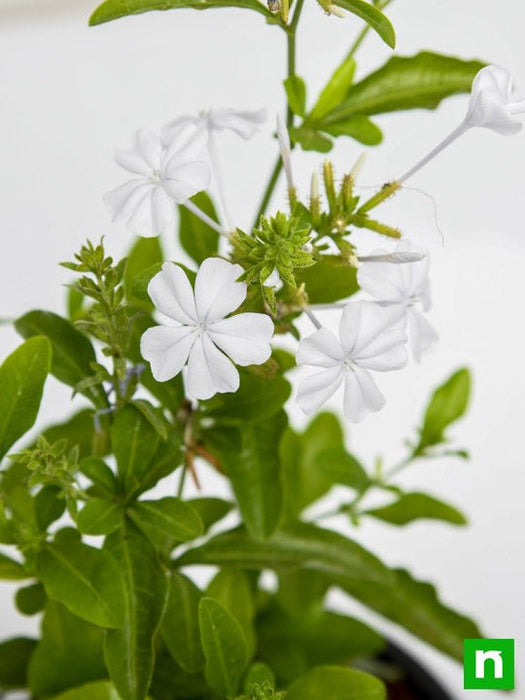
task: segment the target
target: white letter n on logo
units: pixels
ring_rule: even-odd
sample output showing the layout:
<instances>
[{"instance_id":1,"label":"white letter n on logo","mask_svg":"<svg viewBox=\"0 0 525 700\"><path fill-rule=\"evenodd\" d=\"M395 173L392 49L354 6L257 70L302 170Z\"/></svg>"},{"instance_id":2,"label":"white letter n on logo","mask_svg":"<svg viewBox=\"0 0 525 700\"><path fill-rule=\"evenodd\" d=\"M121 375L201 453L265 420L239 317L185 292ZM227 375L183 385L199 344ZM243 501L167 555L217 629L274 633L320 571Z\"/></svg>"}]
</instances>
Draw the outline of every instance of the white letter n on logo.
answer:
<instances>
[{"instance_id":1,"label":"white letter n on logo","mask_svg":"<svg viewBox=\"0 0 525 700\"><path fill-rule=\"evenodd\" d=\"M494 664L494 670L493 679L503 679L503 668L502 651L488 651L476 650L475 663L475 677L478 679L485 679L485 665L488 660L492 660Z\"/></svg>"}]
</instances>

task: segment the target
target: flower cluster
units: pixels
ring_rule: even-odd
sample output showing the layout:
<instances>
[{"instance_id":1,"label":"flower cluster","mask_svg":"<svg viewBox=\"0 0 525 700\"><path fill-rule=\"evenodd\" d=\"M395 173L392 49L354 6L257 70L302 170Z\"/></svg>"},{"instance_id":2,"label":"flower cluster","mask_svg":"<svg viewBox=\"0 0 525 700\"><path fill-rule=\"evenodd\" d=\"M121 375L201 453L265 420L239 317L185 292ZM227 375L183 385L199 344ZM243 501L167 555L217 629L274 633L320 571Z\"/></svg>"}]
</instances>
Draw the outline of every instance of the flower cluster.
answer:
<instances>
[{"instance_id":1,"label":"flower cluster","mask_svg":"<svg viewBox=\"0 0 525 700\"><path fill-rule=\"evenodd\" d=\"M243 138L251 138L263 121L265 113L218 110L175 119L164 128L159 136L142 131L136 135L134 150L116 152L117 164L137 176L106 196L106 202L114 218L125 218L131 231L146 236L162 234L172 225L176 205L180 203L228 238L231 244L230 259L209 256L198 268L193 286L185 269L167 261L149 283L148 293L166 323L147 329L141 340L141 355L150 363L154 379L164 383L183 371L187 393L192 399L206 400L218 393L236 392L240 381L236 366L261 365L271 357L274 326L271 316L278 319L282 311L273 286L275 282L296 292L294 314L305 313L317 330L299 341L296 364L316 370L299 381L297 401L306 414L314 414L339 388L344 387L343 406L347 419L356 423L386 403L371 373L397 370L408 364L408 344L417 363L436 344L438 334L423 314L431 307L427 256L403 240L393 252L383 250L361 257L344 237L348 232L346 219L334 235L332 223L324 229L318 226L320 199L315 177L310 211L297 200L292 171L292 151L288 131L281 118L277 123L277 135L287 182L291 211L290 216L280 213L271 219L261 218L259 227L246 234L233 226L225 201L214 142L214 133L228 129ZM481 70L474 81L466 118L442 143L399 179L385 187L352 214L359 201L352 190L355 171L345 177L339 197L350 213L348 221L360 227L359 215L365 216L461 134L478 125L506 135L522 129L514 115L525 111L525 102L513 101L510 75L499 67L489 66ZM342 310L337 337L319 322L315 306L308 303L308 289L295 278L297 270L317 264L331 243L336 245L350 269L357 267L356 281L364 299L328 305ZM223 227L210 220L189 198L208 186L213 170L223 215ZM262 304L256 311L238 311L246 301L248 286L256 281L262 289ZM331 166L324 169L330 213L337 202ZM371 230L392 237L394 229L372 222Z\"/></svg>"}]
</instances>

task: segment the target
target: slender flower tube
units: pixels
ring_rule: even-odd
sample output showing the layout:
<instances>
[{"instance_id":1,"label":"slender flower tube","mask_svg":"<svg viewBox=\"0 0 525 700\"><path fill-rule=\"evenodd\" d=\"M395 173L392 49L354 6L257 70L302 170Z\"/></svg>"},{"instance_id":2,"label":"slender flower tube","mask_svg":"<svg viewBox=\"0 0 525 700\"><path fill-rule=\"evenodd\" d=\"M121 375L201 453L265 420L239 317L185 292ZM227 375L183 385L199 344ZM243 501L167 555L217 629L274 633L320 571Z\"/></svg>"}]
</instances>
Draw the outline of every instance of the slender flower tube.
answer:
<instances>
[{"instance_id":1,"label":"slender flower tube","mask_svg":"<svg viewBox=\"0 0 525 700\"><path fill-rule=\"evenodd\" d=\"M360 301L348 304L342 314L338 338L323 326L300 342L297 357L298 364L313 366L319 370L300 382L296 401L305 413L312 416L344 383L344 396L343 405L345 415L350 422L359 422L369 414L378 411L384 406L385 401L369 371L388 371L401 368L407 363L406 337L399 308L385 308L373 302Z\"/></svg>"},{"instance_id":2,"label":"slender flower tube","mask_svg":"<svg viewBox=\"0 0 525 700\"><path fill-rule=\"evenodd\" d=\"M289 196L292 203L295 199L295 187L293 177L291 161L291 144L288 130L286 124L279 113L277 116L277 133L280 153L286 177Z\"/></svg>"},{"instance_id":3,"label":"slender flower tube","mask_svg":"<svg viewBox=\"0 0 525 700\"><path fill-rule=\"evenodd\" d=\"M512 95L512 79L508 71L498 66L490 65L480 70L474 79L472 86L468 111L462 123L457 127L436 147L426 156L396 181L400 184L404 183L449 145L471 128L476 127L487 128L504 135L512 135L518 133L522 128L522 124L515 116L525 113L525 100L515 101Z\"/></svg>"},{"instance_id":4,"label":"slender flower tube","mask_svg":"<svg viewBox=\"0 0 525 700\"><path fill-rule=\"evenodd\" d=\"M173 378L186 367L185 382L189 395L197 399L208 399L217 393L234 392L239 388L239 374L234 364L242 366L263 364L271 355L271 341L274 327L270 318L265 314L248 312L230 316L244 301L247 291L246 283L236 281L243 272L242 267L219 258L207 258L200 266L193 289L185 272L177 265L166 262L149 283L148 292L156 308L170 320L170 325L155 326L146 330L141 339L141 355L150 363L153 375L157 381L163 382Z\"/></svg>"}]
</instances>

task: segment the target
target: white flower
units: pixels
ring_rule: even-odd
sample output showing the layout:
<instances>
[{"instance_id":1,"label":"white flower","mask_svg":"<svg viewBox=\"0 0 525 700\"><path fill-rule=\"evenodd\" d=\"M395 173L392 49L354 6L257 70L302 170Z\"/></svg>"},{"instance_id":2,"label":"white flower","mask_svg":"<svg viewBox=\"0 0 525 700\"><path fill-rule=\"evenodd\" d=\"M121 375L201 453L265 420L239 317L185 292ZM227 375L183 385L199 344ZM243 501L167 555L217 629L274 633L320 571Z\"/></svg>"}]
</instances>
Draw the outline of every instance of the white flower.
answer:
<instances>
[{"instance_id":1,"label":"white flower","mask_svg":"<svg viewBox=\"0 0 525 700\"><path fill-rule=\"evenodd\" d=\"M125 219L128 228L135 234L146 237L157 236L173 227L175 212L175 204L182 204L195 194L207 188L210 178L210 170L208 164L198 158L203 146L202 138L189 138L181 131L167 150L157 135L142 129L135 135L135 145L132 150L116 150L115 161L125 170L138 176L105 195L104 200L114 220Z\"/></svg>"},{"instance_id":2,"label":"white flower","mask_svg":"<svg viewBox=\"0 0 525 700\"><path fill-rule=\"evenodd\" d=\"M187 364L186 385L189 394L196 399L208 399L217 393L234 392L239 388L239 374L233 363L243 366L263 363L270 357L273 323L267 315L259 313L242 313L225 318L241 305L246 296L247 288L245 283L236 281L243 271L242 267L219 258L207 258L200 266L193 290L189 280L182 268L172 263L164 263L161 271L152 278L148 287L148 292L156 308L173 322L168 326L157 326L146 330L141 339L141 354L151 365L153 375L157 381L166 381L176 376Z\"/></svg>"},{"instance_id":3,"label":"white flower","mask_svg":"<svg viewBox=\"0 0 525 700\"><path fill-rule=\"evenodd\" d=\"M181 127L193 127L197 133L201 133L207 136L212 132L217 131L230 130L245 139L251 138L259 129L266 119L266 110L262 109L254 111L241 111L229 108L230 109L213 109L202 111L196 115L185 115L177 118L168 123L163 129L162 134L165 143L170 144L174 134L178 132Z\"/></svg>"},{"instance_id":4,"label":"white flower","mask_svg":"<svg viewBox=\"0 0 525 700\"><path fill-rule=\"evenodd\" d=\"M315 413L336 391L344 382L344 414L351 422L359 422L370 413L378 411L384 406L385 401L368 370L387 371L402 368L407 362L406 339L398 308L383 307L373 302L360 301L352 303L345 307L340 321L339 339L326 328L322 328L300 342L297 360L299 364L310 365L322 369L300 382L297 398L298 403L304 412L310 415Z\"/></svg>"},{"instance_id":5,"label":"white flower","mask_svg":"<svg viewBox=\"0 0 525 700\"><path fill-rule=\"evenodd\" d=\"M431 304L428 259L418 261L394 264L389 262L367 262L360 267L357 274L358 283L362 290L386 307L397 308L405 320L414 358L417 362L421 361L422 356L434 346L438 339L437 333L418 308L419 305L424 311L429 311ZM404 242L397 247L397 254L417 254L407 242Z\"/></svg>"},{"instance_id":6,"label":"white flower","mask_svg":"<svg viewBox=\"0 0 525 700\"><path fill-rule=\"evenodd\" d=\"M465 125L469 127L485 127L505 135L517 134L522 128L521 122L515 118L515 115L525 113L525 100L515 101L512 96L512 78L508 71L498 66L490 65L480 70L473 81L471 92L469 108L465 120Z\"/></svg>"}]
</instances>

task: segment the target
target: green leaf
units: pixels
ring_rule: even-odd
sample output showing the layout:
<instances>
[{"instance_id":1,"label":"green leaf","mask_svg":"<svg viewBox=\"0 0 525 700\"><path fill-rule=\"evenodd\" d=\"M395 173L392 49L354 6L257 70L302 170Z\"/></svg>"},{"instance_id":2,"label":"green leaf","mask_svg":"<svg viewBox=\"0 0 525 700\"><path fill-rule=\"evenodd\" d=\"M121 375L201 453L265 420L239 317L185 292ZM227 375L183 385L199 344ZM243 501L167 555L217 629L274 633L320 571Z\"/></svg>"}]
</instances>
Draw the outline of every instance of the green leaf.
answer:
<instances>
[{"instance_id":1,"label":"green leaf","mask_svg":"<svg viewBox=\"0 0 525 700\"><path fill-rule=\"evenodd\" d=\"M198 514L203 524L205 533L217 522L221 520L232 510L233 506L232 502L221 500L223 499L212 497L193 498L187 502Z\"/></svg>"},{"instance_id":2,"label":"green leaf","mask_svg":"<svg viewBox=\"0 0 525 700\"><path fill-rule=\"evenodd\" d=\"M109 466L101 459L97 457L87 457L82 459L79 465L80 472L89 479L96 486L97 490L102 496L110 499L117 494L118 488L118 484L115 475Z\"/></svg>"},{"instance_id":3,"label":"green leaf","mask_svg":"<svg viewBox=\"0 0 525 700\"><path fill-rule=\"evenodd\" d=\"M290 524L275 532L269 539L262 541L253 540L242 528L217 535L201 546L186 552L176 563L181 566L196 564L216 565L259 570L268 568L278 571L288 571L300 567L324 573L328 578L383 582L388 585L393 576L376 557L353 541L337 533L317 527L313 524L296 522Z\"/></svg>"},{"instance_id":4,"label":"green leaf","mask_svg":"<svg viewBox=\"0 0 525 700\"><path fill-rule=\"evenodd\" d=\"M57 520L64 514L66 506L65 499L60 496L62 489L55 485L47 485L40 489L34 498L33 504L36 524L40 532L46 532L49 526Z\"/></svg>"},{"instance_id":5,"label":"green leaf","mask_svg":"<svg viewBox=\"0 0 525 700\"><path fill-rule=\"evenodd\" d=\"M352 669L335 666L318 666L293 683L286 695L286 700L317 700L323 697L332 700L385 700L387 696L384 684L378 679L364 672Z\"/></svg>"},{"instance_id":6,"label":"green leaf","mask_svg":"<svg viewBox=\"0 0 525 700\"><path fill-rule=\"evenodd\" d=\"M240 388L233 394L222 394L201 405L209 416L215 418L218 422L236 424L262 420L280 411L291 394L291 387L288 381L278 374L272 377L266 376L252 371L240 369Z\"/></svg>"},{"instance_id":7,"label":"green leaf","mask_svg":"<svg viewBox=\"0 0 525 700\"><path fill-rule=\"evenodd\" d=\"M149 310L153 310L153 304L149 298L146 299L135 296L133 288L133 280L147 269L156 264L161 264L163 260L163 255L160 243L159 237L145 238L139 237L136 241L128 254L124 276L124 284L127 300L129 305Z\"/></svg>"},{"instance_id":8,"label":"green leaf","mask_svg":"<svg viewBox=\"0 0 525 700\"><path fill-rule=\"evenodd\" d=\"M94 421L94 411L90 409L83 409L64 422L47 427L42 434L51 445L60 439L68 439L68 446L70 449L78 444L80 458L97 453L105 453L104 439L105 435L95 432Z\"/></svg>"},{"instance_id":9,"label":"green leaf","mask_svg":"<svg viewBox=\"0 0 525 700\"><path fill-rule=\"evenodd\" d=\"M70 322L54 313L38 310L34 310L24 315L15 322L15 328L22 337L29 338L38 335L47 337L52 347L52 354L51 373L60 381L71 387L75 387L80 381L93 374L90 364L96 361L95 351L89 339L74 327ZM102 387L96 386L81 391L99 408L107 407L108 403L106 395Z\"/></svg>"},{"instance_id":10,"label":"green leaf","mask_svg":"<svg viewBox=\"0 0 525 700\"><path fill-rule=\"evenodd\" d=\"M222 464L231 480L232 485L243 519L250 534L257 539L264 539L271 535L278 523L281 510L281 485L279 447L280 440L287 423L287 415L282 411L264 420L247 423L242 429L240 450L233 449L222 456Z\"/></svg>"},{"instance_id":11,"label":"green leaf","mask_svg":"<svg viewBox=\"0 0 525 700\"><path fill-rule=\"evenodd\" d=\"M420 442L415 453L420 453L427 447L435 445L445 440L445 431L448 426L463 416L467 409L469 401L471 388L471 381L469 369L461 369L456 372L442 385L434 393L426 410L420 437Z\"/></svg>"},{"instance_id":12,"label":"green leaf","mask_svg":"<svg viewBox=\"0 0 525 700\"><path fill-rule=\"evenodd\" d=\"M167 497L154 501L140 501L133 504L129 512L129 516L151 541L161 549L169 552L177 543L189 541L198 537L203 534L203 525L197 513L189 504L174 497Z\"/></svg>"},{"instance_id":13,"label":"green leaf","mask_svg":"<svg viewBox=\"0 0 525 700\"><path fill-rule=\"evenodd\" d=\"M343 485L358 491L363 489L369 484L369 479L365 470L358 460L353 456L340 447L330 447L321 451L317 456L316 463L320 471L329 479L332 484L338 484Z\"/></svg>"},{"instance_id":14,"label":"green leaf","mask_svg":"<svg viewBox=\"0 0 525 700\"><path fill-rule=\"evenodd\" d=\"M306 86L304 80L300 77L296 75L292 75L285 79L284 84L289 106L293 113L304 118L306 106Z\"/></svg>"},{"instance_id":15,"label":"green leaf","mask_svg":"<svg viewBox=\"0 0 525 700\"><path fill-rule=\"evenodd\" d=\"M308 117L309 122L317 122L339 105L346 95L353 82L356 66L354 58L349 54L337 68L321 92L317 101L310 113Z\"/></svg>"},{"instance_id":16,"label":"green leaf","mask_svg":"<svg viewBox=\"0 0 525 700\"><path fill-rule=\"evenodd\" d=\"M152 677L154 661L154 640L162 618L168 591L166 575L159 562L155 551L149 542L131 522L126 521L124 526L106 539L105 548L112 555L124 577L125 583L125 594L123 598L125 609L124 625L122 629L107 631L105 639L104 652L106 663L111 679L120 695L126 700L144 700Z\"/></svg>"},{"instance_id":17,"label":"green leaf","mask_svg":"<svg viewBox=\"0 0 525 700\"><path fill-rule=\"evenodd\" d=\"M167 606L162 620L161 629L163 639L173 659L188 673L196 673L204 668L204 657L200 640L198 609L202 594L198 587L188 578L181 573L173 571L170 576L170 586Z\"/></svg>"},{"instance_id":18,"label":"green leaf","mask_svg":"<svg viewBox=\"0 0 525 700\"><path fill-rule=\"evenodd\" d=\"M112 428L111 435L112 445L117 463L119 477L122 482L127 493L131 494L141 487L157 449L159 438L158 432L136 407L128 405L121 408L116 415Z\"/></svg>"},{"instance_id":19,"label":"green leaf","mask_svg":"<svg viewBox=\"0 0 525 700\"><path fill-rule=\"evenodd\" d=\"M160 408L157 408L148 401L143 399L135 399L129 402L129 405L133 406L139 410L146 419L155 429L161 438L164 440L168 439L168 424L165 419Z\"/></svg>"},{"instance_id":20,"label":"green leaf","mask_svg":"<svg viewBox=\"0 0 525 700\"><path fill-rule=\"evenodd\" d=\"M222 697L234 696L238 690L243 673L248 663L248 654L245 638L241 628L235 617L224 608L220 603L209 597L200 600L199 609L199 621L202 645L205 658L205 676L209 686Z\"/></svg>"},{"instance_id":21,"label":"green leaf","mask_svg":"<svg viewBox=\"0 0 525 700\"><path fill-rule=\"evenodd\" d=\"M466 61L429 52L422 52L410 57L393 56L385 65L349 89L346 99L328 116L330 121L341 121L355 114L371 115L418 108L435 109L443 99L455 94L470 92L473 77L485 65L478 61Z\"/></svg>"},{"instance_id":22,"label":"green leaf","mask_svg":"<svg viewBox=\"0 0 525 700\"><path fill-rule=\"evenodd\" d=\"M8 357L0 367L0 459L4 456L14 443L31 428L36 419L39 408L45 381L50 368L51 358L51 347L47 339L40 337L36 337L25 342Z\"/></svg>"},{"instance_id":23,"label":"green leaf","mask_svg":"<svg viewBox=\"0 0 525 700\"><path fill-rule=\"evenodd\" d=\"M55 697L54 700L121 700L120 696L117 692L113 684L107 681L98 681L71 689Z\"/></svg>"},{"instance_id":24,"label":"green leaf","mask_svg":"<svg viewBox=\"0 0 525 700\"><path fill-rule=\"evenodd\" d=\"M474 622L444 605L439 599L433 585L416 580L405 570L397 569L392 571L393 581L390 585L353 580L340 585L345 591L365 605L405 628L434 647L460 661L463 655L463 639L468 638L479 638L483 636Z\"/></svg>"},{"instance_id":25,"label":"green leaf","mask_svg":"<svg viewBox=\"0 0 525 700\"><path fill-rule=\"evenodd\" d=\"M356 269L337 256L324 254L314 266L296 270L296 278L298 285L302 283L306 284L306 290L310 303L329 303L348 298L359 290L356 274Z\"/></svg>"},{"instance_id":26,"label":"green leaf","mask_svg":"<svg viewBox=\"0 0 525 700\"><path fill-rule=\"evenodd\" d=\"M42 636L30 661L28 675L29 687L35 697L51 697L70 688L107 677L102 651L103 639L103 630L79 619L62 606L52 601L48 601L42 623Z\"/></svg>"},{"instance_id":27,"label":"green leaf","mask_svg":"<svg viewBox=\"0 0 525 700\"><path fill-rule=\"evenodd\" d=\"M455 508L427 494L414 492L403 494L397 501L382 507L365 511L368 515L392 524L402 526L417 520L426 519L443 521L458 525L464 525L468 523L462 513Z\"/></svg>"},{"instance_id":28,"label":"green leaf","mask_svg":"<svg viewBox=\"0 0 525 700\"><path fill-rule=\"evenodd\" d=\"M217 601L229 612L233 615L241 627L246 639L248 656L252 657L255 651L256 641L253 623L255 612L255 606L251 582L246 572L228 568L220 570L209 583L206 594Z\"/></svg>"},{"instance_id":29,"label":"green leaf","mask_svg":"<svg viewBox=\"0 0 525 700\"><path fill-rule=\"evenodd\" d=\"M383 40L389 47L395 48L396 38L394 29L389 19L378 9L363 0L334 0L335 4L359 17L367 23Z\"/></svg>"},{"instance_id":30,"label":"green leaf","mask_svg":"<svg viewBox=\"0 0 525 700\"><path fill-rule=\"evenodd\" d=\"M0 691L23 689L27 688L27 667L36 645L36 640L23 637L18 637L6 640L0 643Z\"/></svg>"},{"instance_id":31,"label":"green leaf","mask_svg":"<svg viewBox=\"0 0 525 700\"><path fill-rule=\"evenodd\" d=\"M179 206L179 239L182 246L185 251L199 266L206 258L217 255L219 242L219 234L184 206ZM218 222L218 218L213 204L209 196L205 192L201 192L191 198L191 201L213 220Z\"/></svg>"},{"instance_id":32,"label":"green leaf","mask_svg":"<svg viewBox=\"0 0 525 700\"><path fill-rule=\"evenodd\" d=\"M293 142L300 144L303 150L308 151L314 151L322 153L327 153L332 149L333 145L331 140L324 135L317 129L306 126L301 126L299 127L294 127L290 129L290 137Z\"/></svg>"},{"instance_id":33,"label":"green leaf","mask_svg":"<svg viewBox=\"0 0 525 700\"><path fill-rule=\"evenodd\" d=\"M123 583L118 566L106 552L86 545L75 539L71 537L56 539L54 543L45 543L37 556L36 571L46 590L48 596L66 606L73 614L96 625L112 628L121 626L124 620Z\"/></svg>"},{"instance_id":34,"label":"green leaf","mask_svg":"<svg viewBox=\"0 0 525 700\"><path fill-rule=\"evenodd\" d=\"M363 479L366 484L366 478L353 463L349 465L348 461L353 459L344 448L344 435L338 418L331 413L321 413L313 419L303 434L299 435L289 428L285 433L280 448L287 513L297 517L306 507L326 494L336 481L333 474L329 469L330 464L334 468L338 465L347 480L353 477L361 484Z\"/></svg>"},{"instance_id":35,"label":"green leaf","mask_svg":"<svg viewBox=\"0 0 525 700\"><path fill-rule=\"evenodd\" d=\"M12 559L6 555L0 552L0 580L12 580L10 581L22 580L30 577L25 570L25 568L18 562Z\"/></svg>"},{"instance_id":36,"label":"green leaf","mask_svg":"<svg viewBox=\"0 0 525 700\"><path fill-rule=\"evenodd\" d=\"M274 17L259 0L107 0L102 3L92 15L89 24L93 26L134 14L140 14L148 11L187 8L202 10L211 8L234 7L253 10L274 21Z\"/></svg>"},{"instance_id":37,"label":"green leaf","mask_svg":"<svg viewBox=\"0 0 525 700\"><path fill-rule=\"evenodd\" d=\"M107 535L113 532L120 526L124 511L120 504L101 498L91 498L77 516L77 525L80 532L90 535Z\"/></svg>"},{"instance_id":38,"label":"green leaf","mask_svg":"<svg viewBox=\"0 0 525 700\"><path fill-rule=\"evenodd\" d=\"M383 136L381 131L366 115L356 114L339 121L331 121L328 123L321 123L320 127L327 133L334 137L343 136L348 136L365 145L373 146L381 143Z\"/></svg>"},{"instance_id":39,"label":"green leaf","mask_svg":"<svg viewBox=\"0 0 525 700\"><path fill-rule=\"evenodd\" d=\"M287 612L293 616L299 616L308 614L313 610L318 610L322 609L323 602L330 585L325 576L317 571L301 569L295 569L288 572L279 573L279 587L277 595L280 604Z\"/></svg>"},{"instance_id":40,"label":"green leaf","mask_svg":"<svg viewBox=\"0 0 525 700\"><path fill-rule=\"evenodd\" d=\"M15 602L18 610L23 614L27 616L32 616L42 611L45 607L47 599L43 586L39 583L34 583L17 590L15 597Z\"/></svg>"}]
</instances>

